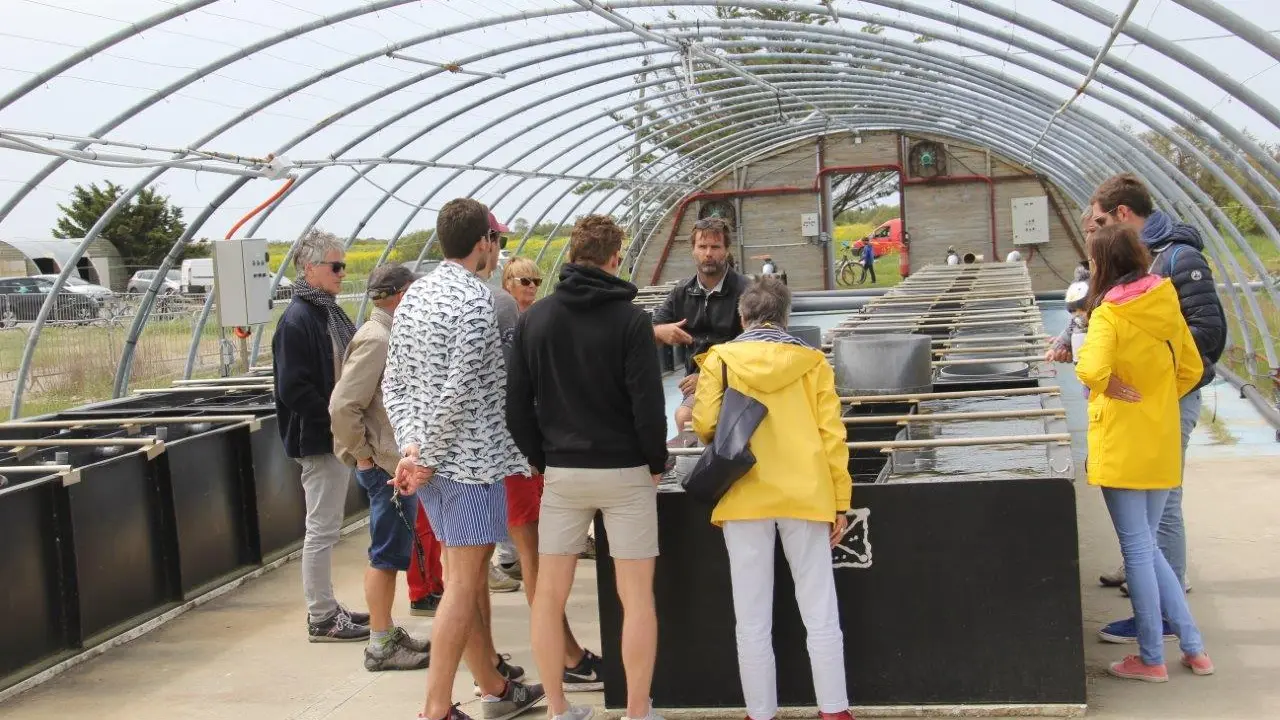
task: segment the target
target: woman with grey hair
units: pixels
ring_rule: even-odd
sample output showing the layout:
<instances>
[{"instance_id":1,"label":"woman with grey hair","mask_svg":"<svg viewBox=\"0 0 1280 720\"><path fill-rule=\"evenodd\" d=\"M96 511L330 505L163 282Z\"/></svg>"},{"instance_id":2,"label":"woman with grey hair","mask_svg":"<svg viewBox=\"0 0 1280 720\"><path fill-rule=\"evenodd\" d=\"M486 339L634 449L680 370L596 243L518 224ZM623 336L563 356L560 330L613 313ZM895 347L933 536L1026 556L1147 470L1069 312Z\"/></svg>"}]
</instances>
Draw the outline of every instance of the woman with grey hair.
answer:
<instances>
[{"instance_id":1,"label":"woman with grey hair","mask_svg":"<svg viewBox=\"0 0 1280 720\"><path fill-rule=\"evenodd\" d=\"M742 294L738 306L745 332L732 341L716 345L697 359L701 369L693 413L693 428L704 443L710 443L716 431L726 385L763 403L769 410L749 442L757 464L729 489L713 510L711 522L722 527L730 561L741 682L750 720L772 720L778 709L772 634L775 538L780 534L807 633L807 643L820 715L823 720L853 720L848 708L843 644L830 550L846 531L852 489L846 435L832 369L823 354L785 332L791 304L791 292L781 280L765 276L753 282Z\"/></svg>"},{"instance_id":2,"label":"woman with grey hair","mask_svg":"<svg viewBox=\"0 0 1280 720\"><path fill-rule=\"evenodd\" d=\"M297 278L292 299L279 322L272 339L275 400L280 432L287 455L300 464L306 511L301 571L308 612L308 635L311 642L361 641L369 638L369 614L348 611L335 600L331 574L331 553L339 538L351 470L335 455L329 406L341 359L355 332L354 325L336 301L345 273L345 248L334 235L314 229L302 238L293 259Z\"/></svg>"}]
</instances>

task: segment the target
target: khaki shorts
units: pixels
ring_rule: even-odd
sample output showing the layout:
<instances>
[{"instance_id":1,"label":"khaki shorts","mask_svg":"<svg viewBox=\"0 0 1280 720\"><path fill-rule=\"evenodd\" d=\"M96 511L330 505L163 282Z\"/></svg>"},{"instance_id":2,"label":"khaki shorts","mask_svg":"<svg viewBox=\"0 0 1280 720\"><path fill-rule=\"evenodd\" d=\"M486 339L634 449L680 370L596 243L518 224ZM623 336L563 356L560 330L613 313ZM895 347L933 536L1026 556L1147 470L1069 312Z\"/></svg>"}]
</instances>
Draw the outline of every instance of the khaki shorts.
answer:
<instances>
[{"instance_id":1,"label":"khaki shorts","mask_svg":"<svg viewBox=\"0 0 1280 720\"><path fill-rule=\"evenodd\" d=\"M587 532L598 510L603 513L611 556L616 559L644 559L657 557L659 553L657 525L656 488L647 467L614 469L560 468L546 467L539 525L539 553L551 555L577 555L586 549Z\"/></svg>"}]
</instances>

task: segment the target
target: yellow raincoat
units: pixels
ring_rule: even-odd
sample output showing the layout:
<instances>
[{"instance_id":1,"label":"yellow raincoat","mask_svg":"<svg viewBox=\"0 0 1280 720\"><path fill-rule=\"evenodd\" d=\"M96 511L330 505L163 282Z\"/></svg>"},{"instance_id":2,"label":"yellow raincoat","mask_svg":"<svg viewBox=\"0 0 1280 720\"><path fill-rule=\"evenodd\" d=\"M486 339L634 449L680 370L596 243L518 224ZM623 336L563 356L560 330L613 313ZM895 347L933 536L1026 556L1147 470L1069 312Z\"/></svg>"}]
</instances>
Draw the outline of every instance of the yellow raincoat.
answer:
<instances>
[{"instance_id":1,"label":"yellow raincoat","mask_svg":"<svg viewBox=\"0 0 1280 720\"><path fill-rule=\"evenodd\" d=\"M809 347L766 341L736 341L717 345L697 359L701 368L693 411L693 428L703 442L709 443L715 434L723 395L721 365L727 363L729 386L763 403L769 411L750 441L750 447L757 460L755 467L733 485L713 510L712 522L718 526L727 521L778 518L789 518L831 523L837 514L850 508L852 481L848 468L849 453L833 371L822 353Z\"/></svg>"},{"instance_id":2,"label":"yellow raincoat","mask_svg":"<svg viewBox=\"0 0 1280 720\"><path fill-rule=\"evenodd\" d=\"M1176 291L1169 280L1150 277L1112 290L1090 317L1087 336L1076 367L1077 377L1090 389L1087 468L1089 484L1115 488L1149 490L1174 488L1180 485L1182 466L1179 399L1201 380L1203 368L1202 360L1180 309ZM1136 403L1126 403L1103 395L1113 375L1137 390L1143 399Z\"/></svg>"}]
</instances>

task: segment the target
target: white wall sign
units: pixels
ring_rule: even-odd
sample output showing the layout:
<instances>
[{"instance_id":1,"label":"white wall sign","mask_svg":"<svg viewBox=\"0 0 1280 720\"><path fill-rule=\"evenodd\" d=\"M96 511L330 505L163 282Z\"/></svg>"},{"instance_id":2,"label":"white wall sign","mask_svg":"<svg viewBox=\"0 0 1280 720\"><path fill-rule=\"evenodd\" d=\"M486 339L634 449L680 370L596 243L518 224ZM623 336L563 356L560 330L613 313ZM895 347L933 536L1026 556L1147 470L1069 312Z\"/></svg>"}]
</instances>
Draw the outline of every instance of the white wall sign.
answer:
<instances>
[{"instance_id":1,"label":"white wall sign","mask_svg":"<svg viewBox=\"0 0 1280 720\"><path fill-rule=\"evenodd\" d=\"M819 217L817 213L802 213L800 217L801 227L801 233L803 237L815 237L819 236Z\"/></svg>"},{"instance_id":2,"label":"white wall sign","mask_svg":"<svg viewBox=\"0 0 1280 720\"><path fill-rule=\"evenodd\" d=\"M1019 245L1045 244L1049 242L1048 202L1046 196L1012 198L1011 214L1013 233L1013 245Z\"/></svg>"}]
</instances>

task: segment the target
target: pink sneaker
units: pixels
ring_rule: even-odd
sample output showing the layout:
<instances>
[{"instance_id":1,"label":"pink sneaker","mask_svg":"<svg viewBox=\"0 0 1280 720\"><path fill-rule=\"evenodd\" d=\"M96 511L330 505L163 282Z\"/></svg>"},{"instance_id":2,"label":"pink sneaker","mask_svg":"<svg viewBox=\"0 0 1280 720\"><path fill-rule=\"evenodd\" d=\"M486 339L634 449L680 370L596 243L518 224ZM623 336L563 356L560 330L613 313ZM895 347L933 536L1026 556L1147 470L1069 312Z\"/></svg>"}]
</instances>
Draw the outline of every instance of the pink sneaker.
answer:
<instances>
[{"instance_id":1,"label":"pink sneaker","mask_svg":"<svg viewBox=\"0 0 1280 720\"><path fill-rule=\"evenodd\" d=\"M1155 665L1145 665L1138 656L1126 656L1122 661L1110 664L1108 672L1117 678L1138 680L1149 682L1168 682L1168 672L1165 664Z\"/></svg>"},{"instance_id":2,"label":"pink sneaker","mask_svg":"<svg viewBox=\"0 0 1280 720\"><path fill-rule=\"evenodd\" d=\"M819 715L820 720L855 720L855 719L851 712L847 710L837 713L832 713L820 712Z\"/></svg>"},{"instance_id":3,"label":"pink sneaker","mask_svg":"<svg viewBox=\"0 0 1280 720\"><path fill-rule=\"evenodd\" d=\"M1214 674L1215 669L1213 664L1207 653L1201 652L1200 654L1193 656L1184 653L1180 663L1185 667L1192 670L1195 675L1205 676Z\"/></svg>"}]
</instances>

